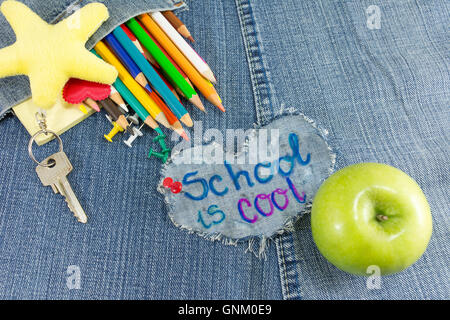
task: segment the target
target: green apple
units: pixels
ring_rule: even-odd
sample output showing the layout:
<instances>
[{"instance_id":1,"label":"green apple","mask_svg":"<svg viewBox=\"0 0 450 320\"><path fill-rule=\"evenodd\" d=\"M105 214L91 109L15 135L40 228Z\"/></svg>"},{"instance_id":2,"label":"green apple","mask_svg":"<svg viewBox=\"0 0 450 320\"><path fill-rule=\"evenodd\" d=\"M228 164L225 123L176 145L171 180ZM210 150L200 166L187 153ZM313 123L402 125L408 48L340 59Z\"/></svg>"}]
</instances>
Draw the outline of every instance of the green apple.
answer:
<instances>
[{"instance_id":1,"label":"green apple","mask_svg":"<svg viewBox=\"0 0 450 320\"><path fill-rule=\"evenodd\" d=\"M406 268L418 260L425 250L431 237L432 229L432 219L429 205L424 194L416 182L404 172L388 165L375 163L362 163L343 168L328 178L320 187L313 201L311 220L313 238L319 250L327 260L340 269L353 274L366 275L367 268L372 265L379 266L382 275L396 273Z\"/></svg>"}]
</instances>

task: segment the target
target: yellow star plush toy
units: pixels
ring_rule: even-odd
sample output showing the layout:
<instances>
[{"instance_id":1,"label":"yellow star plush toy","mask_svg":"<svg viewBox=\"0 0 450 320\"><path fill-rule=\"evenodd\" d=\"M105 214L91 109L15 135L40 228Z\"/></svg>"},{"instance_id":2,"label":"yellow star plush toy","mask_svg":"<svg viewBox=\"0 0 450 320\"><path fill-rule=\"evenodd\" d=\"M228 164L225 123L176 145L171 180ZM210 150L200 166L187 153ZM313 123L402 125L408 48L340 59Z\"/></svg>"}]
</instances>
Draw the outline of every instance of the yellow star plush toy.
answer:
<instances>
[{"instance_id":1,"label":"yellow star plush toy","mask_svg":"<svg viewBox=\"0 0 450 320\"><path fill-rule=\"evenodd\" d=\"M112 84L118 75L115 68L95 56L85 48L85 43L91 36L109 16L106 6L99 3L92 3L82 8L66 19L54 25L48 24L26 6L20 2L8 0L1 5L1 10L15 32L17 40L13 45L0 50L0 77L12 76L21 74L28 75L32 92L33 102L40 107L47 108L52 107L61 93L66 82L72 77L107 84Z\"/></svg>"}]
</instances>

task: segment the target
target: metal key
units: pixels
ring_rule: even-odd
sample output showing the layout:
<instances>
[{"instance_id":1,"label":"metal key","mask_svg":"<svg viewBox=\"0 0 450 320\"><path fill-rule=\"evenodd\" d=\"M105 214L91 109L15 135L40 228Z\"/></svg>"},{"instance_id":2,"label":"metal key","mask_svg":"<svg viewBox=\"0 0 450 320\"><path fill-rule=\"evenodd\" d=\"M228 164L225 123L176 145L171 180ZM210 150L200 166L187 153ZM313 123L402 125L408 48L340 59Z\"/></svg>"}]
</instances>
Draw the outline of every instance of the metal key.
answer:
<instances>
[{"instance_id":1,"label":"metal key","mask_svg":"<svg viewBox=\"0 0 450 320\"><path fill-rule=\"evenodd\" d=\"M38 165L36 169L37 174L44 186L51 186L55 193L59 193L64 196L68 206L78 221L82 223L87 223L87 217L67 179L67 175L72 171L73 167L63 150L52 155L41 162L41 165Z\"/></svg>"}]
</instances>

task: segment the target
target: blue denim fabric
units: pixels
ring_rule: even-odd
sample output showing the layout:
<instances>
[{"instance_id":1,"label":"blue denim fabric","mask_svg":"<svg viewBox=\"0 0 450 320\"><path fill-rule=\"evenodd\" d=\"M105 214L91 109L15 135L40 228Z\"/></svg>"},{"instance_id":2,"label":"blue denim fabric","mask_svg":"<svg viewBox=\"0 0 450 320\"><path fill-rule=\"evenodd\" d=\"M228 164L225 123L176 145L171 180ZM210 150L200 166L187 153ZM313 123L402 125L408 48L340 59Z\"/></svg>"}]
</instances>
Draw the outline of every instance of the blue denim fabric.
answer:
<instances>
[{"instance_id":1,"label":"blue denim fabric","mask_svg":"<svg viewBox=\"0 0 450 320\"><path fill-rule=\"evenodd\" d=\"M87 226L76 222L61 196L54 194L50 187L42 187L35 172L35 166L28 156L26 148L29 136L18 120L8 115L0 123L0 298L40 299L44 298L59 299L120 299L255 299L282 298L277 255L273 244L268 248L266 261L259 259L253 254L246 252L247 244L242 243L235 247L209 241L176 228L169 219L163 198L156 190L160 177L161 163L155 159L150 160L146 157L155 135L147 128L143 128L145 135L137 140L131 150L118 140L124 136L117 136L114 144L108 144L102 136L112 128L103 113L92 116L62 135L65 150L75 169L68 178L89 218ZM194 46L220 78L217 88L229 110L225 115L206 101L207 115L187 103L186 107L194 120L203 121L203 129L214 128L221 130L250 127L256 120L250 76L235 3L228 0L188 2L190 10L182 12L181 16L197 41ZM81 290L69 290L66 285L68 265L79 265L81 274ZM57 145L53 142L40 148L35 146L36 157L40 159L56 150Z\"/></svg>"},{"instance_id":2,"label":"blue denim fabric","mask_svg":"<svg viewBox=\"0 0 450 320\"><path fill-rule=\"evenodd\" d=\"M383 162L400 168L414 178L423 189L431 206L433 221L433 235L427 251L417 263L401 273L383 278L380 290L367 290L365 278L352 276L335 268L320 255L312 239L308 215L296 224L296 232L284 235L277 240L277 246L284 299L428 299L450 298L448 194L449 178L449 123L450 87L448 63L449 59L449 34L445 27L449 14L449 3L444 1L326 1L241 1L237 2L244 4L244 23L252 35L252 22L256 24L257 38L254 48L258 48L263 61L258 63L265 69L258 71L261 83L268 82L272 86L263 91L271 102L259 106L259 114L269 114L288 107L297 108L329 130L329 143L337 154L336 169L358 162ZM381 12L381 29L368 29L366 11L370 5L378 5ZM266 82L262 74L270 76Z\"/></svg>"},{"instance_id":3,"label":"blue denim fabric","mask_svg":"<svg viewBox=\"0 0 450 320\"><path fill-rule=\"evenodd\" d=\"M90 49L101 39L118 25L126 21L130 18L149 11L156 10L168 10L173 9L175 4L181 3L181 1L173 0L135 0L131 1L111 0L20 0L38 14L41 18L49 23L55 23L69 16L81 7L91 2L100 2L105 4L108 8L110 17L88 41L86 47ZM27 99L31 96L28 77L24 76L14 76L16 77L0 78L0 119L9 108ZM4 16L0 12L0 49L13 44L16 40L15 35ZM178 8L185 8L185 4L181 4ZM0 0L0 4L4 1L5 0Z\"/></svg>"},{"instance_id":4,"label":"blue denim fabric","mask_svg":"<svg viewBox=\"0 0 450 320\"><path fill-rule=\"evenodd\" d=\"M232 247L191 235L171 225L162 197L155 193L161 165L155 160L144 159L152 138L148 132L131 150L121 143L107 144L101 136L110 129L102 114L96 114L62 135L66 151L75 168L68 178L90 218L88 225L76 224L61 197L41 185L26 151L29 136L15 117L6 117L0 124L0 298L198 298L349 299L450 298L448 197L449 173L449 110L450 94L448 62L448 3L441 1L412 1L408 0L374 1L363 0L335 1L202 0L189 3L191 9L180 14L197 40L195 47L208 62L219 79L218 90L228 111L225 115L210 108L206 115L191 108L193 120L203 120L205 129L249 128L253 122L266 123L283 110L301 111L330 132L328 142L337 154L336 169L362 161L384 162L402 169L416 180L423 189L431 205L434 227L429 247L421 259L404 272L383 278L380 290L367 290L365 278L351 276L333 267L318 253L311 236L309 216L303 217L296 225L296 231L282 236L267 251L267 260L260 260L253 255L244 252L245 244ZM81 290L69 290L66 286L66 270L69 265L79 265L81 273ZM381 29L367 29L366 7L377 4L381 10ZM40 158L49 153L52 145L35 151Z\"/></svg>"}]
</instances>

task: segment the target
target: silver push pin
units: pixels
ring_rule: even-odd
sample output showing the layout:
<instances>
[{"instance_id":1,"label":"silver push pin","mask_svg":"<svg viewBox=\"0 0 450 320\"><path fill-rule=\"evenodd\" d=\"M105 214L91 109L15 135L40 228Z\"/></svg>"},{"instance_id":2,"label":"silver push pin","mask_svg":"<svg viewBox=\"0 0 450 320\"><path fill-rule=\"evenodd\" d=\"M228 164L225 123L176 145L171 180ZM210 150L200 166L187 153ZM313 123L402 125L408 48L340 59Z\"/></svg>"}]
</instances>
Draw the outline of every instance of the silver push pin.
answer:
<instances>
[{"instance_id":1,"label":"silver push pin","mask_svg":"<svg viewBox=\"0 0 450 320\"><path fill-rule=\"evenodd\" d=\"M143 134L141 130L140 130L144 124L143 123L139 129L138 129L135 127L132 128L133 132L133 134L126 140L124 140L124 142L127 146L131 148L132 147L132 143L139 137L144 135Z\"/></svg>"},{"instance_id":2,"label":"silver push pin","mask_svg":"<svg viewBox=\"0 0 450 320\"><path fill-rule=\"evenodd\" d=\"M136 112L134 115L129 115L128 114L127 119L135 125L137 125L135 126L139 125L139 118Z\"/></svg>"}]
</instances>

